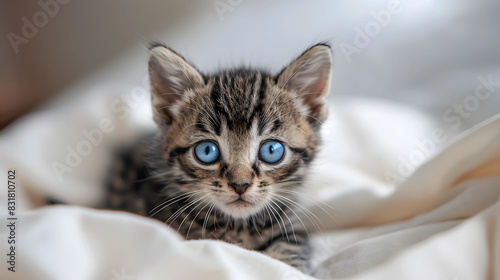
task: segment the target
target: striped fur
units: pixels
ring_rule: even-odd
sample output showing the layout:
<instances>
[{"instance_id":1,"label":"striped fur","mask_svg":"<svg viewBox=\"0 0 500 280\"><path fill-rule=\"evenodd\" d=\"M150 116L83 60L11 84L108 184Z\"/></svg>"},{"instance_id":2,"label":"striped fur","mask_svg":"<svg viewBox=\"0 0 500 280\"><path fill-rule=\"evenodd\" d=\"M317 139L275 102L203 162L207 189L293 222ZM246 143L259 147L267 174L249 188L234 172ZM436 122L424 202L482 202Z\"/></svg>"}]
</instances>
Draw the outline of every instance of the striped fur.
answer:
<instances>
[{"instance_id":1,"label":"striped fur","mask_svg":"<svg viewBox=\"0 0 500 280\"><path fill-rule=\"evenodd\" d=\"M277 76L272 76L262 71L243 69L225 71L212 75L203 75L172 50L157 44L150 50L149 69L154 117L159 129L156 134L147 137L123 152L114 164L110 179L109 208L129 211L159 219L176 230L187 239L216 239L236 244L248 249L258 250L306 271L310 252L307 239L307 231L302 222L305 212L293 192L299 188L320 143L319 127L326 116L326 99L329 91L331 64L330 48L325 45L318 45L309 49ZM277 140L285 145L284 158L275 164L268 164L258 159L259 146L266 140ZM215 142L220 150L220 158L213 164L204 164L195 158L193 148L198 142L208 140ZM241 196L230 185L244 180L252 183Z\"/></svg>"}]
</instances>

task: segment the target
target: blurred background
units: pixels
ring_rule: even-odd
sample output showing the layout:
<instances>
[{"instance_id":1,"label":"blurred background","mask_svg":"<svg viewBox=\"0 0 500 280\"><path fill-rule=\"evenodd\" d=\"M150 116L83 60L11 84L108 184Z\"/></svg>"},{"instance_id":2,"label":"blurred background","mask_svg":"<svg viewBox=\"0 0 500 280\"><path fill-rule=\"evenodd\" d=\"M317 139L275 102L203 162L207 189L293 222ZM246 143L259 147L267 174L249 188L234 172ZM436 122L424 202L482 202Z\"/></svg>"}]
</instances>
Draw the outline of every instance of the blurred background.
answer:
<instances>
[{"instance_id":1,"label":"blurred background","mask_svg":"<svg viewBox=\"0 0 500 280\"><path fill-rule=\"evenodd\" d=\"M43 0L39 1L0 1L0 30L3 36L0 42L0 124L2 128L47 100L91 76L100 75L100 83L132 84L141 82L145 74L148 41L162 41L185 56L203 71L244 63L276 72L306 48L317 42L329 42L335 49L335 72L332 87L332 98L363 96L382 98L416 107L430 113L445 125L454 124L459 121L444 122L442 115L456 103L461 104L468 95L473 95L479 76L499 80L500 51L500 2L492 0L472 1L430 0L272 1L222 0L209 1L195 0L171 1L149 0L139 2L130 0L88 1L66 0ZM476 108L473 114L461 116L464 127L469 127L499 111L500 93L496 91L488 100L477 105L470 101L469 108ZM452 119L457 111L448 115Z\"/></svg>"}]
</instances>

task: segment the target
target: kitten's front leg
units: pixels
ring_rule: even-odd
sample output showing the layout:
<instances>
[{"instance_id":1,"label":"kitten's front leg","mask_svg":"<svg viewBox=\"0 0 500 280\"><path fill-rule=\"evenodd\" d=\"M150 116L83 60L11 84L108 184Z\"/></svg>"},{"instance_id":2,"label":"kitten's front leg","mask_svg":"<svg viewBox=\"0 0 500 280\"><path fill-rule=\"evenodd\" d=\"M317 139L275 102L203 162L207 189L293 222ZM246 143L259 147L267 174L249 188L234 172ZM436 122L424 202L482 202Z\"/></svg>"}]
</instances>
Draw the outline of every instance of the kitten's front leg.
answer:
<instances>
[{"instance_id":1,"label":"kitten's front leg","mask_svg":"<svg viewBox=\"0 0 500 280\"><path fill-rule=\"evenodd\" d=\"M264 253L274 258L284 262L288 264L297 268L306 273L310 271L310 261L312 253L312 249L306 237L300 239L297 235L297 243L294 238L290 238L290 242L284 237L274 240L268 248L264 250Z\"/></svg>"}]
</instances>

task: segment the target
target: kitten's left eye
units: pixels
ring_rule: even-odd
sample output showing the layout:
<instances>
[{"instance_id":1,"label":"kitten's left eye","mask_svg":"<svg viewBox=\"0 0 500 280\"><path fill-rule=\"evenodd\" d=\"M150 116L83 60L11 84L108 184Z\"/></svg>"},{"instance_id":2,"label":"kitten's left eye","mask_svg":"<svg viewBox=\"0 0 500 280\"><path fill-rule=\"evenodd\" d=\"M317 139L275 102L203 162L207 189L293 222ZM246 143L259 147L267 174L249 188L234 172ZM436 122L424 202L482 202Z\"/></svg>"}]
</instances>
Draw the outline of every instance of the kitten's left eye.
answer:
<instances>
[{"instance_id":1,"label":"kitten's left eye","mask_svg":"<svg viewBox=\"0 0 500 280\"><path fill-rule=\"evenodd\" d=\"M216 161L219 157L219 150L218 146L214 143L209 141L205 141L196 145L194 150L196 155L197 159L203 163L208 164L210 164Z\"/></svg>"},{"instance_id":2,"label":"kitten's left eye","mask_svg":"<svg viewBox=\"0 0 500 280\"><path fill-rule=\"evenodd\" d=\"M281 160L284 154L284 145L277 141L272 140L266 142L260 147L259 154L259 159L267 163L275 163Z\"/></svg>"}]
</instances>

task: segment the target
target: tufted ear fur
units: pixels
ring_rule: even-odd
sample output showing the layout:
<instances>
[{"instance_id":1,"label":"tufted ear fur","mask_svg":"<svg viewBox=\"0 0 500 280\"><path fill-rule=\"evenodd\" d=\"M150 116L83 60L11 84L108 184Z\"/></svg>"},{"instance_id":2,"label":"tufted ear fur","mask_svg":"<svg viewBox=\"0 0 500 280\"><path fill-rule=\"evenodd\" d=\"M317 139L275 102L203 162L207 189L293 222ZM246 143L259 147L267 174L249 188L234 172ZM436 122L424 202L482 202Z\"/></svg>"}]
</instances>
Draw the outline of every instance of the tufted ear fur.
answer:
<instances>
[{"instance_id":1,"label":"tufted ear fur","mask_svg":"<svg viewBox=\"0 0 500 280\"><path fill-rule=\"evenodd\" d=\"M332 68L332 55L330 47L324 44L320 44L312 47L306 51L290 65L282 71L278 78L278 86L291 91L296 91L296 93L301 99L303 103L309 110L309 114L313 117L321 121L325 121L327 114L327 98L329 94ZM313 118L308 118L311 123L316 122Z\"/></svg>"},{"instance_id":2,"label":"tufted ear fur","mask_svg":"<svg viewBox=\"0 0 500 280\"><path fill-rule=\"evenodd\" d=\"M164 46L160 45L156 45L150 49L148 67L151 89L152 102L154 118L159 126L165 126L171 124L182 104L195 94L196 89L204 85L204 80L201 74L183 58L175 52Z\"/></svg>"}]
</instances>

